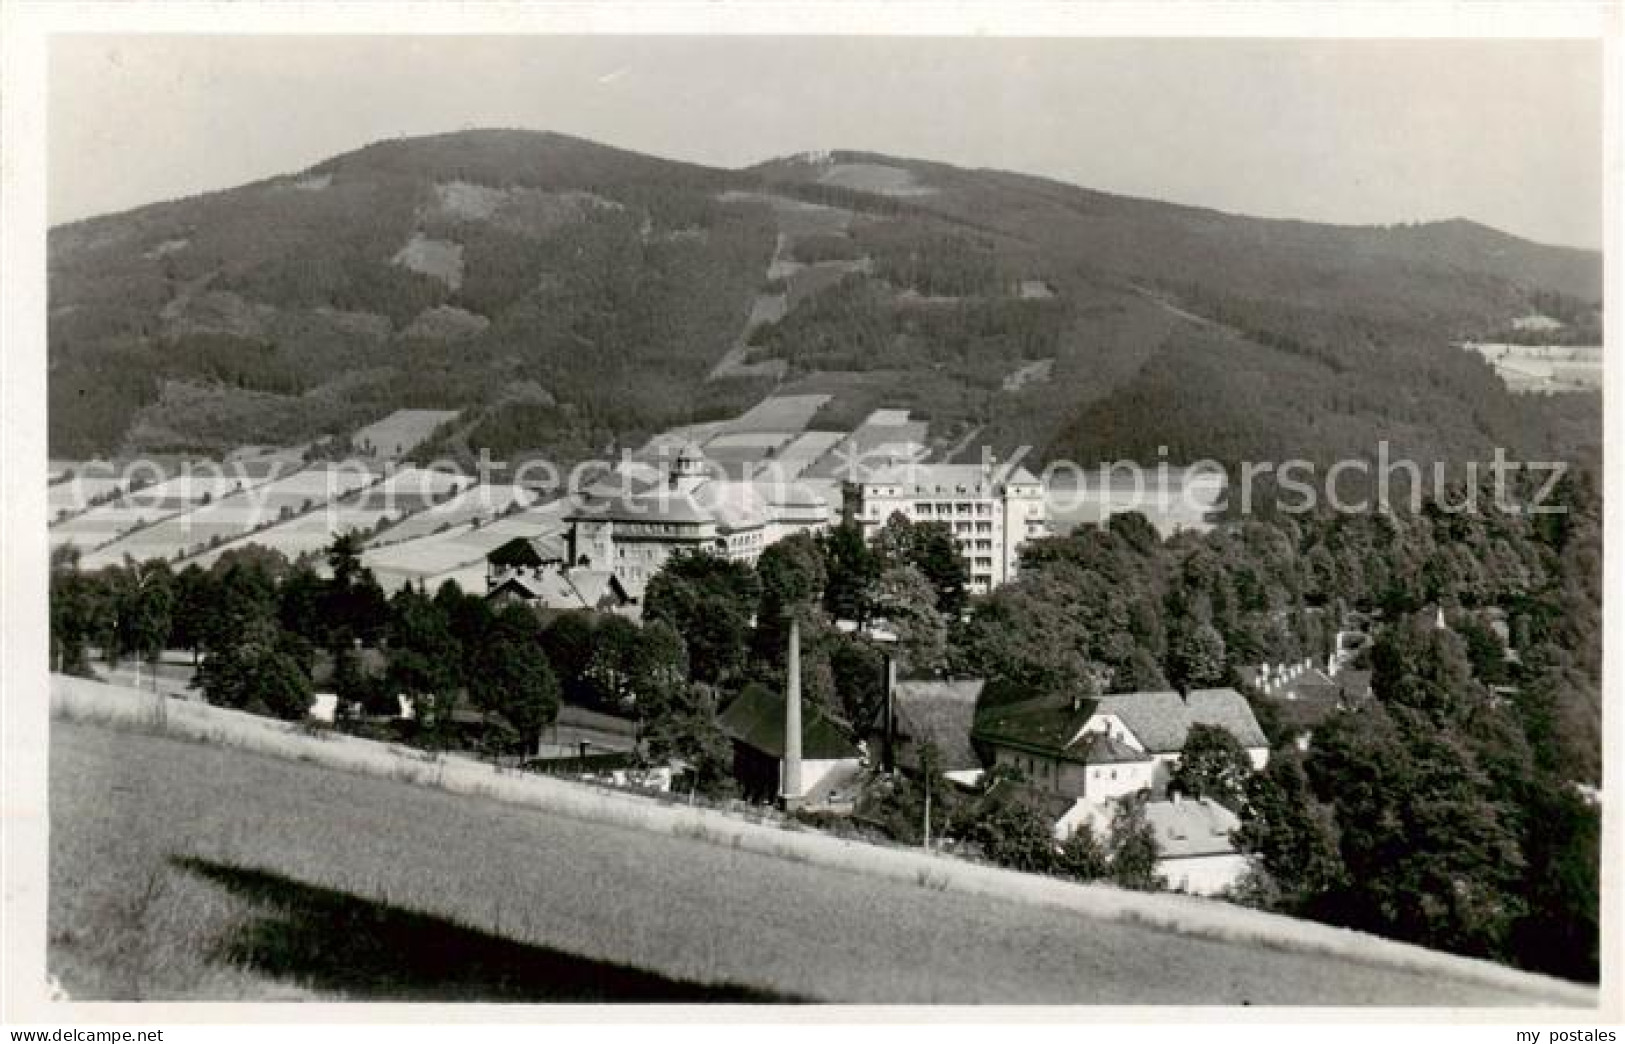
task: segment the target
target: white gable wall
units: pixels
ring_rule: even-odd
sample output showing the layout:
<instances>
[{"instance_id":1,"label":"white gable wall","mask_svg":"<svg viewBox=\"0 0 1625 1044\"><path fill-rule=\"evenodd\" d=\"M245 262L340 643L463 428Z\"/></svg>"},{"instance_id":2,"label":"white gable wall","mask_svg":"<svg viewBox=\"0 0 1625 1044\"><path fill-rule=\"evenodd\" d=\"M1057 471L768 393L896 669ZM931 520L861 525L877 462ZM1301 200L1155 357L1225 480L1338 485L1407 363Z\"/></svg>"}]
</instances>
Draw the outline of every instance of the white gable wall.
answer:
<instances>
[{"instance_id":1,"label":"white gable wall","mask_svg":"<svg viewBox=\"0 0 1625 1044\"><path fill-rule=\"evenodd\" d=\"M1156 872L1166 879L1168 889L1202 896L1216 896L1222 894L1242 881L1250 865L1248 856L1238 853L1223 853L1211 855L1159 859L1156 865Z\"/></svg>"},{"instance_id":2,"label":"white gable wall","mask_svg":"<svg viewBox=\"0 0 1625 1044\"><path fill-rule=\"evenodd\" d=\"M1091 716L1073 739L1073 743L1081 736L1091 733L1102 733L1120 741L1136 750L1145 751L1145 746L1140 740L1116 714L1098 712Z\"/></svg>"}]
</instances>

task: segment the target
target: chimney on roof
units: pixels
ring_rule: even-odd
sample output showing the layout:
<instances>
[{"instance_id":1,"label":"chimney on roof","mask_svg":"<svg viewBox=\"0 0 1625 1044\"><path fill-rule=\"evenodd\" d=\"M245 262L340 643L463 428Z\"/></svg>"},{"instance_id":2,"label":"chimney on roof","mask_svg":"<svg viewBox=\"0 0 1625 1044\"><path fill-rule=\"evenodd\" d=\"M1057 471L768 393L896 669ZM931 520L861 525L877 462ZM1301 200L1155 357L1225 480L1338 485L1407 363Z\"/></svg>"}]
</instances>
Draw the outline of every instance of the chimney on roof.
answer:
<instances>
[{"instance_id":1,"label":"chimney on roof","mask_svg":"<svg viewBox=\"0 0 1625 1044\"><path fill-rule=\"evenodd\" d=\"M781 792L782 804L787 811L794 811L800 804L802 796L801 778L802 736L799 619L792 614L790 621L788 653L784 751L782 769Z\"/></svg>"}]
</instances>

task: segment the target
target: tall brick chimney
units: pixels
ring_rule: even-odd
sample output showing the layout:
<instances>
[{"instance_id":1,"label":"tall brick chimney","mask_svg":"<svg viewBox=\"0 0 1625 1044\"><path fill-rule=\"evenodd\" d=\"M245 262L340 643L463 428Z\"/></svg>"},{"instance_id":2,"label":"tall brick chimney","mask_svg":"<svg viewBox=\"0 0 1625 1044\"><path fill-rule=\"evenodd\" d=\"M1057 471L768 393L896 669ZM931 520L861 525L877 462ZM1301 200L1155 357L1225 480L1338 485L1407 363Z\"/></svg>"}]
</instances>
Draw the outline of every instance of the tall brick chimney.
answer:
<instances>
[{"instance_id":1,"label":"tall brick chimney","mask_svg":"<svg viewBox=\"0 0 1625 1044\"><path fill-rule=\"evenodd\" d=\"M786 811L793 811L800 805L802 797L802 742L799 620L792 614L790 622L787 674L784 751L781 780L781 798Z\"/></svg>"}]
</instances>

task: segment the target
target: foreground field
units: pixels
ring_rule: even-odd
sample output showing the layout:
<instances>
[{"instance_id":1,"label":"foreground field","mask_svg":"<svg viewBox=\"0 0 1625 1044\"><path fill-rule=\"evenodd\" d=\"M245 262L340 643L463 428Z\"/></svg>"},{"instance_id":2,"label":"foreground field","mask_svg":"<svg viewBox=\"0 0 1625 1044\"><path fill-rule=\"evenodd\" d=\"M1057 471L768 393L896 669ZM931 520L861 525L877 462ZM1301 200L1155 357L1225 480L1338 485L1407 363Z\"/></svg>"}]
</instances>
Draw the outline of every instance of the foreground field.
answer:
<instances>
[{"instance_id":1,"label":"foreground field","mask_svg":"<svg viewBox=\"0 0 1625 1044\"><path fill-rule=\"evenodd\" d=\"M1552 999L1533 983L1527 992L1329 957L1178 934L1016 900L958 892L925 873L913 884L750 851L706 838L651 832L122 728L57 720L52 729L50 965L76 999L114 998L745 1002L803 1000L867 1003L1535 1004Z\"/></svg>"}]
</instances>

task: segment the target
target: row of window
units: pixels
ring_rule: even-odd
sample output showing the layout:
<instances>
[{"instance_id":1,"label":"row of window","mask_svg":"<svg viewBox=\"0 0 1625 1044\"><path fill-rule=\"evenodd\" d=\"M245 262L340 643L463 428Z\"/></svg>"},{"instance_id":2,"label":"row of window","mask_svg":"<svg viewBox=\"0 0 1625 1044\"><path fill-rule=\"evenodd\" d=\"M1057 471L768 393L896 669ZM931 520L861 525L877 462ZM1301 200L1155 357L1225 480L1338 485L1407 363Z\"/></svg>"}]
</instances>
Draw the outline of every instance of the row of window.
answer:
<instances>
[{"instance_id":1,"label":"row of window","mask_svg":"<svg viewBox=\"0 0 1625 1044\"><path fill-rule=\"evenodd\" d=\"M993 513L993 505L987 501L977 501L973 502L916 502L913 506L915 513L922 517L969 516L973 515L985 517L990 517Z\"/></svg>"}]
</instances>

